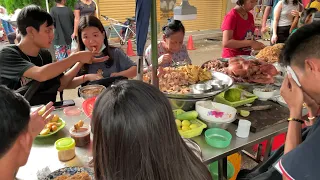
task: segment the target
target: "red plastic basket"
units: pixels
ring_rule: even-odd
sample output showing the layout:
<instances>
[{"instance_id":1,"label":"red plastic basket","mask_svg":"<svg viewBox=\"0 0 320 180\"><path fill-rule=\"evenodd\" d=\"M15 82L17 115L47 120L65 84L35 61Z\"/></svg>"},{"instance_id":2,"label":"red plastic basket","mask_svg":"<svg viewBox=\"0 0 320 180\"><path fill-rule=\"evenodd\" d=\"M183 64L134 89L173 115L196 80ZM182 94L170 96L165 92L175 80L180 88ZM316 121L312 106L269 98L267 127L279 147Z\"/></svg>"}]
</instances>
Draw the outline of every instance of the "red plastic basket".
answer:
<instances>
[{"instance_id":1,"label":"red plastic basket","mask_svg":"<svg viewBox=\"0 0 320 180\"><path fill-rule=\"evenodd\" d=\"M84 113L90 118L92 118L92 114L94 105L96 100L96 97L92 97L94 98L90 98L84 101L82 105Z\"/></svg>"}]
</instances>

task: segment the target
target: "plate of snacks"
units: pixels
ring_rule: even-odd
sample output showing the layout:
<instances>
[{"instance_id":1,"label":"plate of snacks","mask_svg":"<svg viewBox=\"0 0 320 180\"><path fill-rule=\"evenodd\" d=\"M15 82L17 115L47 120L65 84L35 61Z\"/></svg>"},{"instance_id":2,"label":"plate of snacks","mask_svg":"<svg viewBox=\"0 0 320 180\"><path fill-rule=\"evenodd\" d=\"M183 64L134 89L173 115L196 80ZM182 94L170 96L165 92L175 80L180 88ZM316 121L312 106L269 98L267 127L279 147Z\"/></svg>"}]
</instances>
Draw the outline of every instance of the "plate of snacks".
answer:
<instances>
[{"instance_id":1,"label":"plate of snacks","mask_svg":"<svg viewBox=\"0 0 320 180\"><path fill-rule=\"evenodd\" d=\"M52 119L46 124L44 128L37 137L39 138L43 137L47 137L52 135L56 133L65 127L66 124L65 121L62 120L58 115L54 115Z\"/></svg>"},{"instance_id":2,"label":"plate of snacks","mask_svg":"<svg viewBox=\"0 0 320 180\"><path fill-rule=\"evenodd\" d=\"M53 172L46 177L45 180L71 180L75 179L88 180L94 180L94 172L91 168L83 167L65 167Z\"/></svg>"}]
</instances>

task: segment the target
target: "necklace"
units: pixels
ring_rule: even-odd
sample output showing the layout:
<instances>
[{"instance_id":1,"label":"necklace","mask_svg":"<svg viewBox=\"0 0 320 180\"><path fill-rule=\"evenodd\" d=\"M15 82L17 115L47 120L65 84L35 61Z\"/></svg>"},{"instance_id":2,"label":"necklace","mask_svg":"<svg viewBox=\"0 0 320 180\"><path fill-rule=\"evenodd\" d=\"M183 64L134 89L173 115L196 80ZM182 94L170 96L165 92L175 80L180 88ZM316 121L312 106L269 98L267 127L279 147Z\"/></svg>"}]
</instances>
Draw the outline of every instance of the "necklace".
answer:
<instances>
[{"instance_id":1,"label":"necklace","mask_svg":"<svg viewBox=\"0 0 320 180\"><path fill-rule=\"evenodd\" d=\"M43 67L44 64L43 59L41 55L39 53L37 57L39 56L41 60L42 64ZM30 63L31 62L32 64L31 60L28 55L26 55ZM33 64L34 64L34 63L33 62Z\"/></svg>"},{"instance_id":2,"label":"necklace","mask_svg":"<svg viewBox=\"0 0 320 180\"><path fill-rule=\"evenodd\" d=\"M243 13L239 11L240 15L244 18L246 18L247 14L248 15L246 11L243 7L244 6L240 6L241 8L244 12L245 13Z\"/></svg>"}]
</instances>

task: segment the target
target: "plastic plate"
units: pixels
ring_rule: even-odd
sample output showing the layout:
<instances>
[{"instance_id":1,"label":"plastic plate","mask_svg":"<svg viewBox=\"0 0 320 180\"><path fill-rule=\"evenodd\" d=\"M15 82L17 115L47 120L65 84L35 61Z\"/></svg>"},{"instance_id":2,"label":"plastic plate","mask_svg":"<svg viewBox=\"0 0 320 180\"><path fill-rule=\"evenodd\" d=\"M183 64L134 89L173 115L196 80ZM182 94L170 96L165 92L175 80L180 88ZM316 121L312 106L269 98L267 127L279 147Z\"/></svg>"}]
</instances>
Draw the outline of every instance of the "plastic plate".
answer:
<instances>
[{"instance_id":1,"label":"plastic plate","mask_svg":"<svg viewBox=\"0 0 320 180\"><path fill-rule=\"evenodd\" d=\"M50 136L56 133L65 127L66 124L65 121L64 121L60 118L58 121L58 123L62 123L61 126L59 126L57 130L49 133L45 135L38 135L37 138L41 138Z\"/></svg>"}]
</instances>

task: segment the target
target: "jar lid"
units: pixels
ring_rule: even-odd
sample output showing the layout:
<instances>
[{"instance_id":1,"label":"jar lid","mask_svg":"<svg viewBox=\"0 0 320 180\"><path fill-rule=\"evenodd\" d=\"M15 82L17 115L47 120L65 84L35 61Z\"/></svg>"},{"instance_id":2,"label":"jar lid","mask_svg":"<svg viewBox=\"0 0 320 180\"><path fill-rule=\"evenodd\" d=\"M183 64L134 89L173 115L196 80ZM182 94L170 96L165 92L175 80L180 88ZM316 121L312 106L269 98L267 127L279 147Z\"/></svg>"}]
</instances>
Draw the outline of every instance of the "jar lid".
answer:
<instances>
[{"instance_id":1,"label":"jar lid","mask_svg":"<svg viewBox=\"0 0 320 180\"><path fill-rule=\"evenodd\" d=\"M68 137L59 139L55 142L55 146L57 150L67 150L71 149L75 147L75 140L73 138Z\"/></svg>"}]
</instances>

